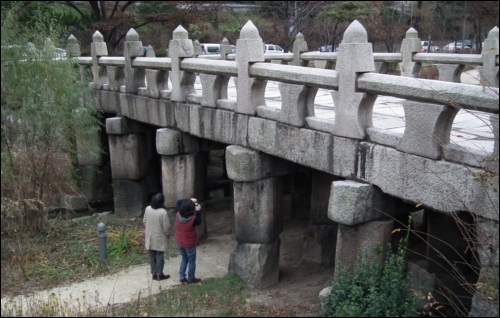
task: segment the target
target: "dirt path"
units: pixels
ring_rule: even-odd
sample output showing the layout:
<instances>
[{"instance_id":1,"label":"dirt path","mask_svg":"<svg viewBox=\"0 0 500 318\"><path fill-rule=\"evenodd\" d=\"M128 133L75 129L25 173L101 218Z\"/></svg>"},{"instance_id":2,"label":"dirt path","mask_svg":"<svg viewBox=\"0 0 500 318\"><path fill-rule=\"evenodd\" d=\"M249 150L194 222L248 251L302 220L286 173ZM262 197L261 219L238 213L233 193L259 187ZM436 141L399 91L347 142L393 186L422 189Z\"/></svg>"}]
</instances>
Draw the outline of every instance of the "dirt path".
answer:
<instances>
[{"instance_id":1,"label":"dirt path","mask_svg":"<svg viewBox=\"0 0 500 318\"><path fill-rule=\"evenodd\" d=\"M292 310L298 313L311 315L318 311L318 293L329 284L333 273L333 269L326 269L311 265L302 265L300 259L303 233L307 225L307 221L294 221L285 223L285 227L281 236L280 261L280 275L278 284L265 290L252 291L246 303L258 305L265 305L276 311ZM139 297L145 297L180 284L177 272L180 264L180 256L166 260L166 273L170 274L172 278L162 281L152 281L148 264L131 267L115 274L107 276L93 278L80 283L76 283L28 295L1 299L2 309L7 303L22 304L25 311L28 297L32 305L35 301L46 302L51 294L58 296L60 300L73 303L77 300L85 299L85 303L95 306L103 306L128 302ZM230 218L227 211L217 212L207 217L208 238L198 247L197 258L197 277L204 279L223 276L227 273L230 254L237 244L228 227Z\"/></svg>"}]
</instances>

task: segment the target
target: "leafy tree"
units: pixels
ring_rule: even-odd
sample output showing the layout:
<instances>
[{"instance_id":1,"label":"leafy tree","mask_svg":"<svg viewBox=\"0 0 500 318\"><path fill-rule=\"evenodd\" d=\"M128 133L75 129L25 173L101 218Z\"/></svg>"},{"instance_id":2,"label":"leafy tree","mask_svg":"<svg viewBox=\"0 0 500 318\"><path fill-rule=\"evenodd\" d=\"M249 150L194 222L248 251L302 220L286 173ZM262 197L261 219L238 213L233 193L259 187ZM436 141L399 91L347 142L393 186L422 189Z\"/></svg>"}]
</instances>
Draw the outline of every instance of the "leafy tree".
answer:
<instances>
[{"instance_id":1,"label":"leafy tree","mask_svg":"<svg viewBox=\"0 0 500 318\"><path fill-rule=\"evenodd\" d=\"M362 19L368 16L370 10L369 5L370 1L335 1L335 2L327 6L320 16L320 19L323 31L326 35L326 44L338 46L340 42L339 38L352 21L356 19Z\"/></svg>"},{"instance_id":2,"label":"leafy tree","mask_svg":"<svg viewBox=\"0 0 500 318\"><path fill-rule=\"evenodd\" d=\"M267 42L275 41L285 49L285 51L290 50L295 39L296 34L300 32L305 35L309 29L313 28L319 21L319 14L328 1L259 1L260 13L267 17L272 18L271 31L259 30Z\"/></svg>"},{"instance_id":3,"label":"leafy tree","mask_svg":"<svg viewBox=\"0 0 500 318\"><path fill-rule=\"evenodd\" d=\"M99 127L98 112L90 105L82 107L88 88L88 82L83 82L79 72L71 60L60 60L55 58L55 52L52 40L57 45L65 32L50 17L43 14L43 10L33 10L31 18L27 23L22 23L19 18L26 18L21 12L28 7L22 3L13 5L10 9L2 12L1 89L1 111L2 196L14 199L35 198L46 202L50 195L60 190L69 191L75 182L73 166L76 162L77 150L76 140L91 151L99 151L94 144L85 142L92 141Z\"/></svg>"}]
</instances>

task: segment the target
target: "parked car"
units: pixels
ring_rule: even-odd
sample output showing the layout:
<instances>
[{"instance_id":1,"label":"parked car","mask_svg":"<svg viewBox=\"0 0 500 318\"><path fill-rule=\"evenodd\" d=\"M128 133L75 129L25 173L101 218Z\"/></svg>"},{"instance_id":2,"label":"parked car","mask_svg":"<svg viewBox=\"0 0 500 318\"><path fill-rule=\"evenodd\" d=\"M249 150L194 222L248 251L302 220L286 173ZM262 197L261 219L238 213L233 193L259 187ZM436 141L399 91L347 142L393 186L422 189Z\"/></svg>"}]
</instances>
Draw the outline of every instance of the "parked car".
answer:
<instances>
[{"instance_id":1,"label":"parked car","mask_svg":"<svg viewBox=\"0 0 500 318\"><path fill-rule=\"evenodd\" d=\"M322 46L317 50L320 52L338 52L338 48L333 45L324 45L326 46Z\"/></svg>"},{"instance_id":2,"label":"parked car","mask_svg":"<svg viewBox=\"0 0 500 318\"><path fill-rule=\"evenodd\" d=\"M272 44L265 44L264 51L264 53L284 53L284 50L280 46Z\"/></svg>"},{"instance_id":3,"label":"parked car","mask_svg":"<svg viewBox=\"0 0 500 318\"><path fill-rule=\"evenodd\" d=\"M443 52L452 53L459 53L463 51L464 50L475 50L476 48L475 44L470 40L464 40L463 42L461 41L453 42L446 44L443 48Z\"/></svg>"},{"instance_id":4,"label":"parked car","mask_svg":"<svg viewBox=\"0 0 500 318\"><path fill-rule=\"evenodd\" d=\"M220 44L216 43L203 43L201 44L202 54L205 55L213 55L220 54Z\"/></svg>"},{"instance_id":5,"label":"parked car","mask_svg":"<svg viewBox=\"0 0 500 318\"><path fill-rule=\"evenodd\" d=\"M436 53L440 52L440 47L435 45L434 44L431 40L430 43L430 47L429 45L429 41L421 41L422 47L421 52L432 53Z\"/></svg>"}]
</instances>

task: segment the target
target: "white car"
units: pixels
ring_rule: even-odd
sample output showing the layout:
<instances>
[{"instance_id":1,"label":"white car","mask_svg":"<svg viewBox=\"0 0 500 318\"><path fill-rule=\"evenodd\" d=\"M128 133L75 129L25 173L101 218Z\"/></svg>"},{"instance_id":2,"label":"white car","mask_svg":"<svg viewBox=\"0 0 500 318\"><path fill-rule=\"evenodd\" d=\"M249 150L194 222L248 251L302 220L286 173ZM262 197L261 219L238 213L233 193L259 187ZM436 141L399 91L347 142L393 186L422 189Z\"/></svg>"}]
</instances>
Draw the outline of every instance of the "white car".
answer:
<instances>
[{"instance_id":1,"label":"white car","mask_svg":"<svg viewBox=\"0 0 500 318\"><path fill-rule=\"evenodd\" d=\"M422 47L421 52L432 53L436 53L440 52L440 47L435 45L434 44L431 40L430 45L429 47L429 41L421 41Z\"/></svg>"},{"instance_id":2,"label":"white car","mask_svg":"<svg viewBox=\"0 0 500 318\"><path fill-rule=\"evenodd\" d=\"M280 46L272 44L265 44L264 49L264 53L284 53L284 50Z\"/></svg>"}]
</instances>

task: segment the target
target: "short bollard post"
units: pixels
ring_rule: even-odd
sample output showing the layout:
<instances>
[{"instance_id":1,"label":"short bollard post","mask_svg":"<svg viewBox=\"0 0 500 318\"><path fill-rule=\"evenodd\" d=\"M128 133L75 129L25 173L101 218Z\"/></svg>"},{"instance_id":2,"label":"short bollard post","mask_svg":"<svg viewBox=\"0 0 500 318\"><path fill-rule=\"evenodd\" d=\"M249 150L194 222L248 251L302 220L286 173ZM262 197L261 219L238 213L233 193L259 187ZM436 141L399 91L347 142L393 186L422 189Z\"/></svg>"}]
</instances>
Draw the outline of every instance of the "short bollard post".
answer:
<instances>
[{"instance_id":1,"label":"short bollard post","mask_svg":"<svg viewBox=\"0 0 500 318\"><path fill-rule=\"evenodd\" d=\"M106 230L106 226L103 222L99 223L97 227L98 231L99 248L99 252L100 260L106 263L107 259L107 241Z\"/></svg>"}]
</instances>

